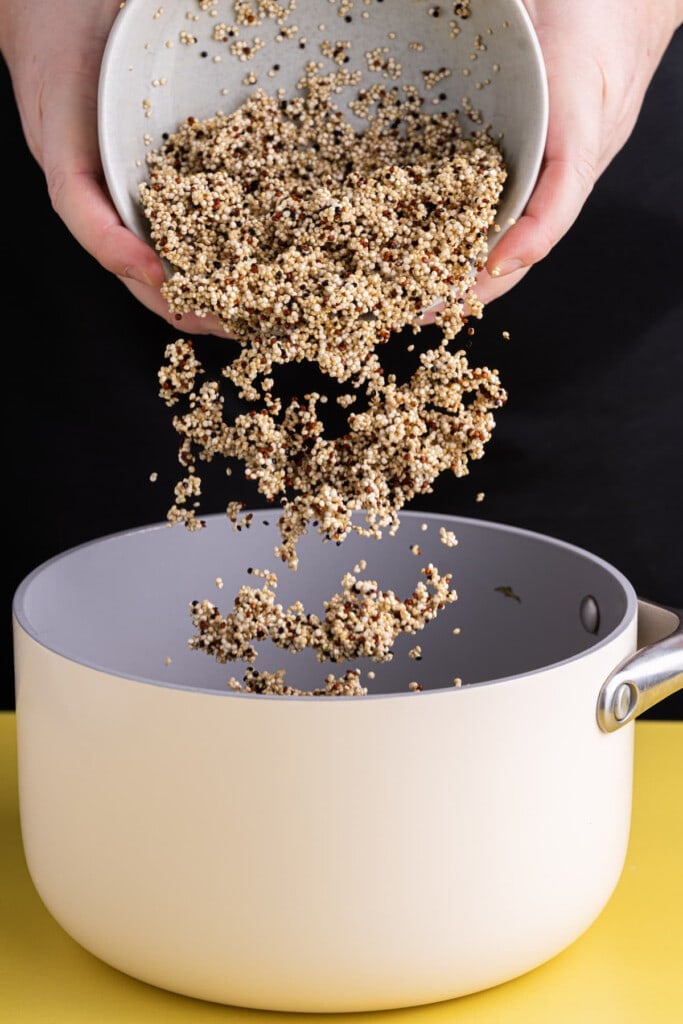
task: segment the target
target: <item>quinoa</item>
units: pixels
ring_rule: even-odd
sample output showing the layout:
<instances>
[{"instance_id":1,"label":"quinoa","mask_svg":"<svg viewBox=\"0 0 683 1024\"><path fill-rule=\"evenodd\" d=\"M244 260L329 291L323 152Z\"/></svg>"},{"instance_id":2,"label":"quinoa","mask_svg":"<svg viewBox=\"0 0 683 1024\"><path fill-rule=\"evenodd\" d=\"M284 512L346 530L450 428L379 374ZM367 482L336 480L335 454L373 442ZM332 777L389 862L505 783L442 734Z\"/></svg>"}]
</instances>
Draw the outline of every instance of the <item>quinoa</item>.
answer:
<instances>
[{"instance_id":1,"label":"quinoa","mask_svg":"<svg viewBox=\"0 0 683 1024\"><path fill-rule=\"evenodd\" d=\"M380 538L383 529L397 530L399 509L418 494L430 493L437 476L446 471L464 477L470 459L480 459L496 423L492 411L503 404L506 398L495 370L469 367L463 351L452 353L441 347L421 354L419 367L404 385L389 376L383 387L373 390L366 410L348 415L348 432L336 438L327 438L317 408L321 396L315 392L293 399L284 409L280 400L266 395L262 405L236 417L233 423L225 423L223 398L217 381L204 381L188 394L188 411L175 415L173 423L182 440L178 458L188 474L176 484L176 502L169 511L170 522L183 522L191 530L202 528L192 501L201 494L201 478L196 459L209 461L219 456L241 460L246 474L270 503L281 498L279 557L293 569L298 565L296 542L315 520L318 532L327 540L341 542L352 532ZM169 364L196 365L192 342L180 338L166 348L169 361L162 370L162 392L168 404L174 404L177 396L166 387ZM230 502L225 511L234 525L245 525L240 502ZM364 513L362 521L352 519L355 511Z\"/></svg>"},{"instance_id":2,"label":"quinoa","mask_svg":"<svg viewBox=\"0 0 683 1024\"><path fill-rule=\"evenodd\" d=\"M361 672L356 669L349 669L338 678L331 674L326 675L324 688L318 688L307 690L292 686L286 683L284 677L284 669L273 672L261 672L249 666L246 671L242 683L231 676L227 684L230 689L243 691L249 693L263 693L287 696L365 696L369 690L360 683Z\"/></svg>"},{"instance_id":3,"label":"quinoa","mask_svg":"<svg viewBox=\"0 0 683 1024\"><path fill-rule=\"evenodd\" d=\"M189 338L169 343L159 375L159 394L173 411L183 475L167 520L196 531L204 525L197 511L201 490L199 464L219 457L238 460L267 502L280 501L278 557L291 569L298 568L297 541L313 524L324 540L341 544L351 532L378 538L399 528L399 511L417 495L430 493L442 472L466 476L470 460L481 458L495 424L494 413L507 399L496 369L470 366L464 350L450 345L471 317L483 315L473 284L488 255L488 238L506 175L501 151L484 130L464 137L456 112L425 113L418 90L385 82L360 89L349 106L367 127L357 132L333 100L341 88L358 82L358 74L341 67L325 75L314 60L307 64L295 98L285 99L257 88L236 112L200 121L189 115L148 157L148 176L138 191L153 243L172 271L161 289L172 312L217 316L237 347L216 381L207 379ZM417 632L456 596L450 576L429 563L411 595L404 600L355 572L346 574L321 615L276 603L277 575L254 568L263 585L241 587L227 615L206 599L191 604L195 634L188 643L222 662L243 661L248 667L241 682L231 677L228 687L250 693L364 695L358 668L326 677L324 687L308 691L286 684L284 671L259 672L254 643L266 639L290 653L311 648L320 662L389 661L397 635ZM342 436L327 437L321 410L328 396L313 391L286 403L275 392L272 373L278 364L314 362L327 377L348 387L336 404L348 412ZM405 383L383 370L379 348L406 326L418 334L421 314L438 304L439 343L419 356L419 366ZM236 22L253 27L262 15L285 17L293 7L243 4ZM225 419L224 381L230 382L250 407L230 423ZM234 529L248 528L252 518L239 501L229 501L225 512ZM399 78L400 68L386 53L366 55L386 79ZM339 66L345 62L348 43L325 40L324 53ZM429 88L445 76L444 69L426 75ZM220 24L214 30L227 40L235 34ZM442 543L453 547L455 536L442 530ZM409 654L420 660L419 644Z\"/></svg>"},{"instance_id":4,"label":"quinoa","mask_svg":"<svg viewBox=\"0 0 683 1024\"><path fill-rule=\"evenodd\" d=\"M391 590L383 591L375 580L363 580L348 572L342 579L342 590L325 603L323 617L307 612L300 601L285 609L276 600L277 577L274 573L254 570L254 574L264 576L262 587L247 585L241 587L233 602L233 611L225 615L209 600L194 601L190 610L197 634L190 639L190 647L212 655L220 663L237 660L252 664L257 656L252 641L269 639L280 648L294 654L306 648L313 650L318 661L338 663L355 658L368 658L375 662L389 662L393 656L392 647L398 634L415 634L442 609L457 598L450 573L443 576L431 563L421 571L426 580L419 581L410 597L402 601ZM412 658L421 658L421 648L418 644L411 653Z\"/></svg>"},{"instance_id":5,"label":"quinoa","mask_svg":"<svg viewBox=\"0 0 683 1024\"><path fill-rule=\"evenodd\" d=\"M199 121L189 116L160 148L148 154L149 180L140 184L140 196L152 240L173 271L162 290L172 312L216 316L244 349L230 364L227 374L250 401L258 398L257 378L276 364L311 359L332 377L358 385L381 385L381 369L375 348L401 327L416 324L422 312L443 300L444 308L436 317L448 342L463 328L465 302L476 317L483 311L472 286L488 252L487 236L506 174L499 149L484 133L464 139L455 113L423 114L417 90L373 86L360 92L353 111L369 123L358 135L330 100L335 88L352 80L349 71L318 75L312 62L300 84L302 95L286 102L257 89L236 112Z\"/></svg>"},{"instance_id":6,"label":"quinoa","mask_svg":"<svg viewBox=\"0 0 683 1024\"><path fill-rule=\"evenodd\" d=\"M190 341L181 339L168 347L159 385L169 406L187 393L190 410L173 421L183 440L180 462L189 469L170 517L196 530L201 524L186 500L197 495L196 449L206 458L237 458L268 501L284 498L279 556L295 569L297 540L314 519L323 537L340 542L353 530L379 537L383 528L397 529L397 512L418 494L429 493L441 472L465 475L469 459L480 459L506 395L495 369L470 367L464 352L447 348L466 322L465 302L475 317L483 310L473 291L474 277L488 253L487 236L505 176L500 150L482 137L462 139L455 115L423 115L417 92L374 88L360 91L356 109L369 119L367 129L358 135L330 104L330 91L347 73L318 76L310 67L295 101L278 101L258 89L236 113L199 122L190 117L149 158L149 180L139 188L155 245L175 270L162 288L172 311L217 315L240 348L221 373L253 407L229 426L223 420L223 398L217 381L196 382L200 368ZM368 399L366 409L348 416L348 431L339 438L326 438L318 406L326 397L314 392L285 404L271 391L274 364L315 362L326 375L352 388L337 404L351 408L360 392ZM378 348L408 324L418 333L418 315L441 300L441 345L420 355L420 366L406 384L383 372ZM364 527L351 522L355 511L364 512Z\"/></svg>"}]
</instances>

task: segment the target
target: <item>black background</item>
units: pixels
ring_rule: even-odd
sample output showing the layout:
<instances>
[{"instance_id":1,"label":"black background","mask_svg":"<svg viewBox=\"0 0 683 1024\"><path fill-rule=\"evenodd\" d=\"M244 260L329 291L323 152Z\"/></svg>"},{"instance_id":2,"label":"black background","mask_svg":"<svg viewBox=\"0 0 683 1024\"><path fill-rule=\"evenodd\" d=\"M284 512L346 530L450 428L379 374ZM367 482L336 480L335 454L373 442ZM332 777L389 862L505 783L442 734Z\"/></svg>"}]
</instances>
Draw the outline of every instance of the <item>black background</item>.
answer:
<instances>
[{"instance_id":1,"label":"black background","mask_svg":"<svg viewBox=\"0 0 683 1024\"><path fill-rule=\"evenodd\" d=\"M471 362L498 366L510 396L485 456L464 480L440 479L435 494L413 506L517 525L570 541L606 559L628 577L641 597L683 608L683 283L681 253L683 242L683 33L679 29L655 77L634 134L596 186L579 219L555 250L507 295L488 306L469 345ZM31 569L58 552L98 536L164 519L177 477L176 440L169 411L158 397L156 376L165 346L179 333L140 306L119 283L81 249L51 209L41 172L25 146L6 68L0 64L0 95L3 129L4 334L2 352L4 527L2 708L14 708L10 605L16 586ZM254 489L233 476L230 492L209 493L203 511L219 511L232 496L263 505ZM647 713L649 718L683 718L683 692ZM220 340L203 339L201 353L220 360Z\"/></svg>"}]
</instances>

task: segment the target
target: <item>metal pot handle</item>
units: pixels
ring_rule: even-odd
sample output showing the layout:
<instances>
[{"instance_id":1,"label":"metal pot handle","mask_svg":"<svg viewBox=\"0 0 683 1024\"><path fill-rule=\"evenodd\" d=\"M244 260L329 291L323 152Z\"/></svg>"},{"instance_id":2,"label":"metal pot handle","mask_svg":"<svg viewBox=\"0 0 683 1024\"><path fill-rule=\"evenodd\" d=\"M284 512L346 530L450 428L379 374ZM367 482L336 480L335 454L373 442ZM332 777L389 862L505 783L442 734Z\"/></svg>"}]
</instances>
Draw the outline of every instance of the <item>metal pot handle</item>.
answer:
<instances>
[{"instance_id":1,"label":"metal pot handle","mask_svg":"<svg viewBox=\"0 0 683 1024\"><path fill-rule=\"evenodd\" d=\"M639 599L638 630L639 650L622 661L605 681L599 693L597 705L597 719L600 729L605 732L615 731L668 696L683 688L683 612Z\"/></svg>"}]
</instances>

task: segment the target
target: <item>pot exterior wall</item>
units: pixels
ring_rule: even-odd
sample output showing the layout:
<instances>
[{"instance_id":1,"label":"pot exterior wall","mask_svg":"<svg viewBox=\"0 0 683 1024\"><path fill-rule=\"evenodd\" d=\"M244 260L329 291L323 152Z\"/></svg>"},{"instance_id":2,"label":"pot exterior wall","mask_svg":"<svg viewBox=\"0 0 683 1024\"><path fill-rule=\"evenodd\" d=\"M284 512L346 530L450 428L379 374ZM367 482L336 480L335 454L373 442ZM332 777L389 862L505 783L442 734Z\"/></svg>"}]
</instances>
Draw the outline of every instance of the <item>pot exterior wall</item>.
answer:
<instances>
[{"instance_id":1,"label":"pot exterior wall","mask_svg":"<svg viewBox=\"0 0 683 1024\"><path fill-rule=\"evenodd\" d=\"M327 1012L384 1009L442 1000L490 987L534 968L567 947L591 924L611 896L623 867L630 825L634 726L605 736L596 725L595 704L601 683L615 665L635 648L635 623L611 642L573 661L526 677L458 689L355 699L266 698L171 689L100 673L69 661L37 643L15 623L20 807L23 841L31 878L50 913L77 942L115 968L160 987L216 1002L278 1010Z\"/></svg>"}]
</instances>

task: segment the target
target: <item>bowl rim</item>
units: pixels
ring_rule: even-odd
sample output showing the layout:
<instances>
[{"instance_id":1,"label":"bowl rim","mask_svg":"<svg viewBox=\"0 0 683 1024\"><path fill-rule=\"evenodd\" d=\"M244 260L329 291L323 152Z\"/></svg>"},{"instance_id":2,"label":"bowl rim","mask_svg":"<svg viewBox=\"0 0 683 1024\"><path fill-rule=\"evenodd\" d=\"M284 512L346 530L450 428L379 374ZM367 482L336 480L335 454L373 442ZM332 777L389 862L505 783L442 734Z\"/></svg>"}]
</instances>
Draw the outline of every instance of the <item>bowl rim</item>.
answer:
<instances>
[{"instance_id":1,"label":"bowl rim","mask_svg":"<svg viewBox=\"0 0 683 1024\"><path fill-rule=\"evenodd\" d=\"M105 44L100 68L97 97L97 128L99 152L106 184L113 203L124 225L144 241L151 245L145 220L128 177L132 172L132 167L126 171L118 155L120 138L117 132L109 130L110 121L117 108L116 70L121 66L127 34L137 12L148 2L153 9L159 8L155 0L125 0L117 14ZM506 9L507 15L514 18L516 26L521 31L529 60L528 68L534 83L533 94L535 106L525 121L525 147L527 167L520 188L516 181L504 188L501 198L505 215L489 235L490 251L499 242L512 224L522 215L536 184L542 165L548 131L549 111L549 95L545 60L535 27L523 0L495 0L499 7ZM118 86L119 95L128 93L124 86ZM144 176L144 165L140 170L140 182Z\"/></svg>"}]
</instances>

